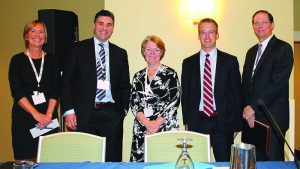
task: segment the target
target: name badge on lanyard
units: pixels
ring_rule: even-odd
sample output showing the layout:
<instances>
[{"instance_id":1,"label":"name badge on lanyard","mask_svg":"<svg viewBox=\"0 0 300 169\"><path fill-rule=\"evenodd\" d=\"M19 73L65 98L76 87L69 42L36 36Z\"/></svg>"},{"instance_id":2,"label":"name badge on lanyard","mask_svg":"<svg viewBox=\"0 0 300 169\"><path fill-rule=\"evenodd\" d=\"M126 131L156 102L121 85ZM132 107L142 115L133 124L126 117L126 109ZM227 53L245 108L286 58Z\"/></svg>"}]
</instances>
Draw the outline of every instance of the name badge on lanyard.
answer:
<instances>
[{"instance_id":1,"label":"name badge on lanyard","mask_svg":"<svg viewBox=\"0 0 300 169\"><path fill-rule=\"evenodd\" d=\"M106 80L97 80L97 89L99 89L108 90L110 86L110 82Z\"/></svg>"},{"instance_id":2,"label":"name badge on lanyard","mask_svg":"<svg viewBox=\"0 0 300 169\"><path fill-rule=\"evenodd\" d=\"M37 82L38 91L33 91L32 99L34 104L35 105L36 105L46 102L46 100L44 94L44 93L39 91L40 89L40 84L39 86L42 77L44 62L44 55L45 55L43 51L42 54L42 60L40 68L40 70L39 74L38 74L35 66L30 55L29 51L27 49L27 55L33 69Z\"/></svg>"},{"instance_id":3,"label":"name badge on lanyard","mask_svg":"<svg viewBox=\"0 0 300 169\"><path fill-rule=\"evenodd\" d=\"M152 116L153 114L153 108L147 104L145 108L144 109L144 114L146 118Z\"/></svg>"},{"instance_id":4,"label":"name badge on lanyard","mask_svg":"<svg viewBox=\"0 0 300 169\"><path fill-rule=\"evenodd\" d=\"M42 92L37 91L33 91L34 95L33 93L32 97L34 105L36 105L46 102L44 95L44 93Z\"/></svg>"}]
</instances>

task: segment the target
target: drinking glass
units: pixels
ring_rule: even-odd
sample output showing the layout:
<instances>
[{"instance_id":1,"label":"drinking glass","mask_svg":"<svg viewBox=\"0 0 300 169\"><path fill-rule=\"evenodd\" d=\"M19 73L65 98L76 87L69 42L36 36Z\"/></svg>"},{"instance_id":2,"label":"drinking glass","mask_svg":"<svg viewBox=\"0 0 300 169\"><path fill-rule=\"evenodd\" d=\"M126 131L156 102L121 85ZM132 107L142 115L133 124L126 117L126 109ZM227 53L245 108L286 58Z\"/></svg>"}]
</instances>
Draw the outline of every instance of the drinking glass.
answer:
<instances>
[{"instance_id":1,"label":"drinking glass","mask_svg":"<svg viewBox=\"0 0 300 169\"><path fill-rule=\"evenodd\" d=\"M13 169L32 169L34 165L35 164L31 161L17 161L13 163Z\"/></svg>"},{"instance_id":2,"label":"drinking glass","mask_svg":"<svg viewBox=\"0 0 300 169\"><path fill-rule=\"evenodd\" d=\"M185 138L181 138L177 140L182 141L182 151L176 163L175 169L194 169L194 165L192 159L187 151L187 142L192 140L193 139Z\"/></svg>"}]
</instances>

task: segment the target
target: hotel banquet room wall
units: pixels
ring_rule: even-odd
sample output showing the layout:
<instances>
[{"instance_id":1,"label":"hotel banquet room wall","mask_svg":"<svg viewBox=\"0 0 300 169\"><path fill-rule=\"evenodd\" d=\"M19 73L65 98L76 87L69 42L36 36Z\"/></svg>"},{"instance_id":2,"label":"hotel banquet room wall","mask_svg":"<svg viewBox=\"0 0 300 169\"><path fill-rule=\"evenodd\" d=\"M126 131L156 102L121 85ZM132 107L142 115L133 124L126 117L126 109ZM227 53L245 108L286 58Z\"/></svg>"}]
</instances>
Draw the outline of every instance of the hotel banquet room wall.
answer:
<instances>
[{"instance_id":1,"label":"hotel banquet room wall","mask_svg":"<svg viewBox=\"0 0 300 169\"><path fill-rule=\"evenodd\" d=\"M2 0L1 3L2 8L0 18L3 24L0 28L0 34L2 39L0 47L0 79L1 83L0 102L0 134L2 139L0 147L0 161L4 161L13 160L10 129L11 121L11 111L12 101L9 90L7 72L10 59L13 54L24 50L22 36L23 27L26 22L37 17L37 11L40 9L56 9L69 10L74 12L78 15L79 25L79 36L80 40L91 37L92 33L92 21L95 13L104 7L114 13L116 18L115 31L111 40L128 51L131 79L134 73L146 66L145 62L140 53L140 43L145 36L151 34L155 34L161 37L166 44L166 56L162 61L162 63L174 68L180 77L182 60L199 50L200 45L197 36L197 28L189 21L184 20L181 13L181 4L183 0L154 0L150 1L140 0L128 0L124 1L114 0L75 0L63 0L41 1L29 0L25 1L13 0ZM240 0L219 0L219 16L215 19L219 22L220 38L217 43L218 48L224 50L237 56L240 64L241 72L245 54L248 48L257 42L251 27L251 19L252 15L256 10L263 9L267 9L274 15L276 26L274 33L279 37L293 44L293 19L286 18L293 18L293 0L285 0L287 1L275 0L274 4L266 0L254 0L250 1ZM129 161L129 156L131 143L133 115L130 111L124 121L124 138L123 161ZM292 115L290 129L287 135L287 139L294 148L294 105L292 105L291 113ZM294 104L294 79L292 75L290 82L290 99ZM181 113L181 108L179 108L180 127L183 131Z\"/></svg>"}]
</instances>

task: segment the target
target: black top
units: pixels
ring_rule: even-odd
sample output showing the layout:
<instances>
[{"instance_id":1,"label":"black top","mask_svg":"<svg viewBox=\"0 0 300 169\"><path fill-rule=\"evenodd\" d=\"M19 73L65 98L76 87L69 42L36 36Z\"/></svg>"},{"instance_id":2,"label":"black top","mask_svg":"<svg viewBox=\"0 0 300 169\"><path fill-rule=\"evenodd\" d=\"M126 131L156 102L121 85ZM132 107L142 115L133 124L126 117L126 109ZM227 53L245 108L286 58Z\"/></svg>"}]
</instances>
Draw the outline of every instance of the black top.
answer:
<instances>
[{"instance_id":1,"label":"black top","mask_svg":"<svg viewBox=\"0 0 300 169\"><path fill-rule=\"evenodd\" d=\"M38 109L44 104L47 109L48 105L48 102L50 98L57 100L59 96L60 78L59 64L58 60L54 55L50 54L46 54L44 62L44 67L39 89L38 90L38 85L33 69L27 56L23 52L13 56L10 63L9 72L9 79L11 91L11 94L14 100L13 117L18 107L17 103L21 98L25 97L29 100L32 105L34 105L32 99L33 91L39 91L44 93L45 98L47 102L34 107ZM32 59L35 65L38 73L39 73L42 59Z\"/></svg>"}]
</instances>

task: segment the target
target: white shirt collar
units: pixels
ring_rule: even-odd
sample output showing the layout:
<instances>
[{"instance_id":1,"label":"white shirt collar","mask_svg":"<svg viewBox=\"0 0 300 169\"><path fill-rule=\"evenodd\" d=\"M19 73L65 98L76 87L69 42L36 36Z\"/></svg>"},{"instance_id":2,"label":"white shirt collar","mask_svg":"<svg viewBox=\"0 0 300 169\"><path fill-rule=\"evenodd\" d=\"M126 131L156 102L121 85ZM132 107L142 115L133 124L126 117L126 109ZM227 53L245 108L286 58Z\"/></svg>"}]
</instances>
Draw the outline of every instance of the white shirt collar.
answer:
<instances>
[{"instance_id":1,"label":"white shirt collar","mask_svg":"<svg viewBox=\"0 0 300 169\"><path fill-rule=\"evenodd\" d=\"M202 50L200 52L200 57L205 57L206 54L209 54L211 58L213 58L217 56L217 48L215 48L209 52L208 53Z\"/></svg>"},{"instance_id":2,"label":"white shirt collar","mask_svg":"<svg viewBox=\"0 0 300 169\"><path fill-rule=\"evenodd\" d=\"M104 48L108 48L109 44L108 40L102 43L103 42L100 42L95 36L93 37L95 46L97 45L98 47L100 43L104 45Z\"/></svg>"},{"instance_id":3,"label":"white shirt collar","mask_svg":"<svg viewBox=\"0 0 300 169\"><path fill-rule=\"evenodd\" d=\"M270 40L274 35L273 34L270 36L261 43L257 43L260 44L262 44L262 50L263 52Z\"/></svg>"}]
</instances>

